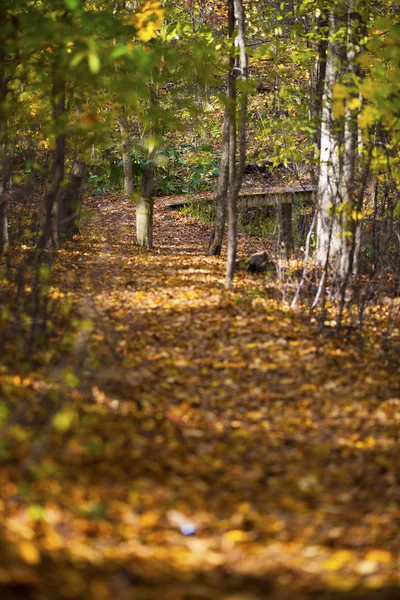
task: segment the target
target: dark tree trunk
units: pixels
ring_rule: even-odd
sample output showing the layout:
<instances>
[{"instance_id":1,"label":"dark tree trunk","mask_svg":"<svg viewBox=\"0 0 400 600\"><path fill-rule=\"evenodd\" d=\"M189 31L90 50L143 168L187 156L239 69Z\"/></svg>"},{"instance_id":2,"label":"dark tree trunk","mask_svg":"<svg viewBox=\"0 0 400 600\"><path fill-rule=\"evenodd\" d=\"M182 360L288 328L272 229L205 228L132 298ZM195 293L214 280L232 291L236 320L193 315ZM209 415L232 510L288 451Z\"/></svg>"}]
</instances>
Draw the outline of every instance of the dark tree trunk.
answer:
<instances>
[{"instance_id":1,"label":"dark tree trunk","mask_svg":"<svg viewBox=\"0 0 400 600\"><path fill-rule=\"evenodd\" d=\"M62 186L65 175L65 149L66 145L65 124L65 118L66 108L65 104L66 86L65 80L61 77L59 73L55 73L53 78L52 95L52 109L53 121L56 133L54 154L53 157L53 180L51 188L45 198L45 217L42 238L40 244L42 247L49 245L54 250L58 249L60 243L59 234L61 215L61 206Z\"/></svg>"},{"instance_id":2,"label":"dark tree trunk","mask_svg":"<svg viewBox=\"0 0 400 600\"><path fill-rule=\"evenodd\" d=\"M153 193L155 170L155 159L156 155L155 138L157 131L156 122L153 120L150 130L150 148L148 154L148 159L146 163L142 174L140 195L136 201L136 220L137 242L140 246L151 249L153 246L153 205L154 207ZM150 112L155 108L157 100L157 94L155 85L151 83L150 94Z\"/></svg>"},{"instance_id":3,"label":"dark tree trunk","mask_svg":"<svg viewBox=\"0 0 400 600\"><path fill-rule=\"evenodd\" d=\"M224 116L221 153L220 170L217 184L216 197L216 213L214 226L208 249L209 255L220 255L222 246L228 212L228 190L233 181L236 165L236 124L232 129L232 117L235 117L236 105L235 60L233 47L235 27L235 16L233 0L228 0L228 37L232 43L232 47L229 59L228 86L227 87L227 106L225 107Z\"/></svg>"},{"instance_id":4,"label":"dark tree trunk","mask_svg":"<svg viewBox=\"0 0 400 600\"><path fill-rule=\"evenodd\" d=\"M75 159L69 178L67 186L62 196L61 209L61 220L60 227L61 233L66 239L70 240L73 236L79 232L78 224L81 212L85 172L86 170L86 163L78 159Z\"/></svg>"},{"instance_id":5,"label":"dark tree trunk","mask_svg":"<svg viewBox=\"0 0 400 600\"><path fill-rule=\"evenodd\" d=\"M9 245L7 212L8 190L11 175L12 165L12 158L7 138L7 127L6 123L7 119L5 112L5 106L9 85L9 79L5 53L3 49L5 41L1 32L6 24L8 19L7 13L4 8L0 8L0 255L7 249Z\"/></svg>"},{"instance_id":6,"label":"dark tree trunk","mask_svg":"<svg viewBox=\"0 0 400 600\"><path fill-rule=\"evenodd\" d=\"M228 108L225 108L224 117L221 155L220 170L217 183L216 198L216 211L215 220L208 251L209 255L220 255L222 246L226 223L227 215L227 193L229 185L229 159L230 121Z\"/></svg>"}]
</instances>

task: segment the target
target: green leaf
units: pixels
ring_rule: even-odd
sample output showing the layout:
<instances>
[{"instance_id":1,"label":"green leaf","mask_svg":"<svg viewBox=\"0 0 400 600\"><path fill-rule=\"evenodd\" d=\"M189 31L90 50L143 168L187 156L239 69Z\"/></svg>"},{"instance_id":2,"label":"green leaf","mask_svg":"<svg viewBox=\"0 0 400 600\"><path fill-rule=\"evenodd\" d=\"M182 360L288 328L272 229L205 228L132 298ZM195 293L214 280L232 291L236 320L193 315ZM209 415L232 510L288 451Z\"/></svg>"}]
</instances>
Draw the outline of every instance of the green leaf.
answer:
<instances>
[{"instance_id":1,"label":"green leaf","mask_svg":"<svg viewBox=\"0 0 400 600\"><path fill-rule=\"evenodd\" d=\"M127 54L128 52L128 46L125 44L118 44L114 49L111 54L111 59L117 59Z\"/></svg>"},{"instance_id":2,"label":"green leaf","mask_svg":"<svg viewBox=\"0 0 400 600\"><path fill-rule=\"evenodd\" d=\"M88 55L88 63L89 69L93 75L99 73L101 66L100 60L96 52L89 52Z\"/></svg>"},{"instance_id":3,"label":"green leaf","mask_svg":"<svg viewBox=\"0 0 400 600\"><path fill-rule=\"evenodd\" d=\"M68 9L72 11L78 9L80 5L80 0L64 0L64 2L67 8Z\"/></svg>"}]
</instances>

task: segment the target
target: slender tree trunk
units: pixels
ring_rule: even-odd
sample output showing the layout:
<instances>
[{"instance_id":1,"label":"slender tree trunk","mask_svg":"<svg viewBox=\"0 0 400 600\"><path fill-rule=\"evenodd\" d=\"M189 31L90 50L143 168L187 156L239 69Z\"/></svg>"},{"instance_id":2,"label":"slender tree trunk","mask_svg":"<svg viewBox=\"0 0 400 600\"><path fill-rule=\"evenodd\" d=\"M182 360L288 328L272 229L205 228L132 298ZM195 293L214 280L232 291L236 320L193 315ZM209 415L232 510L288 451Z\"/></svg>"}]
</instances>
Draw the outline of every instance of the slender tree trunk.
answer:
<instances>
[{"instance_id":1,"label":"slender tree trunk","mask_svg":"<svg viewBox=\"0 0 400 600\"><path fill-rule=\"evenodd\" d=\"M65 191L62 195L61 210L62 216L60 226L61 232L69 241L79 231L78 224L82 206L83 186L86 169L86 163L78 158L75 158Z\"/></svg>"},{"instance_id":2,"label":"slender tree trunk","mask_svg":"<svg viewBox=\"0 0 400 600\"><path fill-rule=\"evenodd\" d=\"M144 168L141 180L141 186L140 195L136 201L136 216L137 242L140 246L151 249L153 246L153 211L154 201L152 196L154 184L156 147L155 148L156 125L153 120L150 130L150 144L147 161ZM155 87L152 83L150 91L150 111L156 106L156 92Z\"/></svg>"},{"instance_id":3,"label":"slender tree trunk","mask_svg":"<svg viewBox=\"0 0 400 600\"><path fill-rule=\"evenodd\" d=\"M228 0L228 39L233 43L230 51L227 93L227 106L225 107L224 116L221 154L220 171L217 183L216 198L216 213L213 231L210 239L208 251L209 255L220 255L222 246L228 212L228 205L227 196L229 187L233 182L236 165L236 127L231 127L231 115L236 109L235 63L234 46L235 17L233 0Z\"/></svg>"},{"instance_id":4,"label":"slender tree trunk","mask_svg":"<svg viewBox=\"0 0 400 600\"><path fill-rule=\"evenodd\" d=\"M3 185L0 185L0 255L8 249L9 245L8 225L7 210L7 204L8 194L6 190Z\"/></svg>"},{"instance_id":5,"label":"slender tree trunk","mask_svg":"<svg viewBox=\"0 0 400 600\"><path fill-rule=\"evenodd\" d=\"M66 109L65 104L66 83L64 79L56 72L53 79L52 96L52 105L53 121L56 132L54 155L53 156L53 179L52 186L45 198L45 219L42 238L40 244L43 248L48 243L54 251L59 248L60 242L59 234L60 232L61 208L62 185L64 181L65 173L65 159L66 145L65 122Z\"/></svg>"},{"instance_id":6,"label":"slender tree trunk","mask_svg":"<svg viewBox=\"0 0 400 600\"><path fill-rule=\"evenodd\" d=\"M0 143L0 255L9 248L9 243L8 226L7 207L9 196L9 183L11 178L12 168L12 154L4 136L2 136L0 130L0 136L3 138Z\"/></svg>"},{"instance_id":7,"label":"slender tree trunk","mask_svg":"<svg viewBox=\"0 0 400 600\"><path fill-rule=\"evenodd\" d=\"M216 198L216 212L213 230L209 244L208 255L220 255L221 251L227 216L227 194L229 183L229 130L230 126L229 109L225 107L223 128L222 147L220 166L220 170L217 183Z\"/></svg>"},{"instance_id":8,"label":"slender tree trunk","mask_svg":"<svg viewBox=\"0 0 400 600\"><path fill-rule=\"evenodd\" d=\"M153 207L154 203L152 194L153 192L155 166L154 159L155 151L149 153L148 160L144 168L141 181L141 193L136 202L137 241L140 246L151 249L153 246Z\"/></svg>"},{"instance_id":9,"label":"slender tree trunk","mask_svg":"<svg viewBox=\"0 0 400 600\"><path fill-rule=\"evenodd\" d=\"M134 189L134 183L132 166L130 142L129 139L129 126L127 117L125 107L122 107L122 113L118 120L121 136L122 153L124 177L124 189L125 195L128 199L132 196Z\"/></svg>"},{"instance_id":10,"label":"slender tree trunk","mask_svg":"<svg viewBox=\"0 0 400 600\"><path fill-rule=\"evenodd\" d=\"M358 90L350 92L346 103L344 133L343 160L342 197L347 201L348 205L343 217L342 228L341 252L339 270L341 283L347 284L348 277L357 272L360 244L360 222L359 213L362 209L364 189L360 197L361 182L358 178L359 159L358 152L358 117L359 109L350 107L352 101L361 103ZM357 59L360 53L360 41L363 36L363 21L362 14L357 9L357 0L353 0L349 0L347 19L347 76L350 82L363 75L357 63ZM360 7L364 0L358 0Z\"/></svg>"},{"instance_id":11,"label":"slender tree trunk","mask_svg":"<svg viewBox=\"0 0 400 600\"><path fill-rule=\"evenodd\" d=\"M239 61L241 78L243 83L243 88L241 92L240 101L239 138L239 152L238 165L234 172L233 182L230 186L228 198L228 214L229 218L228 233L228 247L226 271L226 288L231 290L236 262L237 238L237 200L242 183L244 173L246 154L246 128L247 106L248 93L246 87L248 76L248 62L246 50L245 23L243 4L242 0L234 0L234 13L236 18L238 29L237 41L239 49ZM233 143L236 138L236 109L231 118L231 135L230 152L231 160L233 157L233 146L236 154L236 143Z\"/></svg>"},{"instance_id":12,"label":"slender tree trunk","mask_svg":"<svg viewBox=\"0 0 400 600\"><path fill-rule=\"evenodd\" d=\"M11 173L12 163L11 155L7 141L7 120L5 106L8 93L8 87L9 81L7 72L6 57L3 49L5 40L1 32L7 22L8 16L5 9L0 8L0 256L9 247L7 210L8 190Z\"/></svg>"},{"instance_id":13,"label":"slender tree trunk","mask_svg":"<svg viewBox=\"0 0 400 600\"><path fill-rule=\"evenodd\" d=\"M325 69L325 75L323 101L321 116L320 149L320 156L318 190L316 262L323 266L329 262L329 257L336 255L339 251L339 245L340 225L337 219L337 208L340 204L339 191L341 172L339 152L339 125L334 116L333 97L333 91L335 84L339 82L342 66L337 43L332 40L332 36L336 33L338 26L336 16L332 10L330 17L330 39L328 45Z\"/></svg>"},{"instance_id":14,"label":"slender tree trunk","mask_svg":"<svg viewBox=\"0 0 400 600\"><path fill-rule=\"evenodd\" d=\"M321 118L323 102L324 87L326 67L328 43L324 31L328 26L327 20L319 18L318 22L319 32L321 38L318 44L317 55L315 67L314 84L311 90L310 104L312 113L311 115L313 123L316 125L316 131L315 138L317 151L320 151L321 145Z\"/></svg>"}]
</instances>

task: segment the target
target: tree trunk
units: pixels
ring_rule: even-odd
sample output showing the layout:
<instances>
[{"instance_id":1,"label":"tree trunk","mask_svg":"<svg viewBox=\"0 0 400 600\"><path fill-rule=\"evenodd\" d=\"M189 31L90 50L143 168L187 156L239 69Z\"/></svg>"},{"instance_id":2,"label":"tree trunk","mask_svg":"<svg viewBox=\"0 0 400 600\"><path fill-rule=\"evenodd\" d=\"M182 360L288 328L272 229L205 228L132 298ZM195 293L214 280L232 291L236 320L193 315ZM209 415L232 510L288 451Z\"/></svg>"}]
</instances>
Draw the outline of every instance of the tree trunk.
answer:
<instances>
[{"instance_id":1,"label":"tree trunk","mask_svg":"<svg viewBox=\"0 0 400 600\"><path fill-rule=\"evenodd\" d=\"M76 158L74 161L67 186L62 196L61 209L61 221L60 225L62 234L69 240L77 233L79 232L78 223L81 212L82 205L83 187L86 166L85 162Z\"/></svg>"},{"instance_id":2,"label":"tree trunk","mask_svg":"<svg viewBox=\"0 0 400 600\"><path fill-rule=\"evenodd\" d=\"M321 115L320 156L318 190L316 260L317 264L324 266L329 263L330 257L336 256L339 251L340 224L337 218L337 208L340 203L339 193L341 174L339 151L339 125L334 116L332 95L335 84L339 81L342 67L337 43L331 39L338 27L336 15L332 12L330 16L330 37L326 58L323 103Z\"/></svg>"},{"instance_id":3,"label":"tree trunk","mask_svg":"<svg viewBox=\"0 0 400 600\"><path fill-rule=\"evenodd\" d=\"M241 78L244 85L240 97L239 140L239 153L238 164L234 172L234 176L230 170L231 182L228 198L228 215L229 219L228 232L228 247L226 271L226 288L231 290L236 262L237 236L237 200L242 183L244 173L246 154L246 129L247 103L248 93L246 87L248 75L248 61L246 52L245 23L243 4L242 0L233 0L234 6L234 12L236 19L238 28L237 41L239 49L239 61ZM231 129L230 149L231 165L236 155L236 103L235 101L234 109L231 113Z\"/></svg>"},{"instance_id":4,"label":"tree trunk","mask_svg":"<svg viewBox=\"0 0 400 600\"><path fill-rule=\"evenodd\" d=\"M65 145L66 141L65 128L65 116L66 112L65 101L66 86L65 81L59 74L55 74L53 79L52 96L52 107L53 121L56 132L54 155L53 156L53 179L52 186L45 198L45 219L42 237L39 245L43 247L49 244L53 250L58 250L60 243L59 235L60 231L61 209L62 185L65 177Z\"/></svg>"},{"instance_id":5,"label":"tree trunk","mask_svg":"<svg viewBox=\"0 0 400 600\"><path fill-rule=\"evenodd\" d=\"M335 108L333 104L334 87L340 80L354 85L355 75L359 75L356 60L359 53L362 25L361 15L356 9L356 0L351 0L346 6L335 6L330 16L330 37L327 54L321 129L320 169L318 187L318 211L316 260L319 265L334 267L340 287L347 283L349 276L356 270L359 244L359 220L357 212L362 208L357 193L356 171L357 167L357 145L358 133L357 122L358 112L351 101L358 97L358 92L349 92L341 105L340 100ZM347 32L344 42L333 41L333 37L340 28ZM343 114L340 110L343 105Z\"/></svg>"},{"instance_id":6,"label":"tree trunk","mask_svg":"<svg viewBox=\"0 0 400 600\"><path fill-rule=\"evenodd\" d=\"M152 195L154 182L154 176L155 168L154 157L155 151L149 153L148 160L144 167L141 182L141 193L136 202L136 216L137 238L137 243L141 246L151 249L153 246L153 205L154 203Z\"/></svg>"},{"instance_id":7,"label":"tree trunk","mask_svg":"<svg viewBox=\"0 0 400 600\"><path fill-rule=\"evenodd\" d=\"M9 78L8 78L5 52L3 51L5 40L0 30L0 255L9 247L7 210L8 190L11 175L12 161L7 140L7 120L5 107L8 91ZM8 17L6 10L0 8L0 29L5 28Z\"/></svg>"},{"instance_id":8,"label":"tree trunk","mask_svg":"<svg viewBox=\"0 0 400 600\"><path fill-rule=\"evenodd\" d=\"M324 85L326 72L326 66L328 43L325 36L326 35L324 31L328 25L327 20L320 17L318 20L318 27L321 38L318 44L316 63L315 62L314 84L311 90L310 101L312 122L316 125L316 130L315 139L317 152L321 150L321 117L323 102Z\"/></svg>"},{"instance_id":9,"label":"tree trunk","mask_svg":"<svg viewBox=\"0 0 400 600\"><path fill-rule=\"evenodd\" d=\"M150 133L148 159L144 166L141 182L140 196L136 199L136 216L137 242L140 246L151 249L153 246L153 209L154 201L152 196L153 192L155 171L155 159L157 151L156 144L157 125L153 114L153 120L150 127ZM157 95L155 84L153 82L150 87L150 101L149 114L156 107Z\"/></svg>"},{"instance_id":10,"label":"tree trunk","mask_svg":"<svg viewBox=\"0 0 400 600\"><path fill-rule=\"evenodd\" d=\"M121 136L122 153L124 177L124 189L125 195L128 199L132 196L134 189L134 183L132 166L130 142L129 139L129 126L125 108L122 106L122 113L118 120Z\"/></svg>"},{"instance_id":11,"label":"tree trunk","mask_svg":"<svg viewBox=\"0 0 400 600\"><path fill-rule=\"evenodd\" d=\"M227 216L227 193L229 185L229 160L230 120L228 107L226 107L224 114L222 145L220 166L220 170L217 183L216 198L216 212L214 226L209 244L208 255L220 255L223 241Z\"/></svg>"},{"instance_id":12,"label":"tree trunk","mask_svg":"<svg viewBox=\"0 0 400 600\"><path fill-rule=\"evenodd\" d=\"M9 245L8 227L7 208L7 204L8 194L6 190L3 185L0 185L0 256L8 249Z\"/></svg>"}]
</instances>

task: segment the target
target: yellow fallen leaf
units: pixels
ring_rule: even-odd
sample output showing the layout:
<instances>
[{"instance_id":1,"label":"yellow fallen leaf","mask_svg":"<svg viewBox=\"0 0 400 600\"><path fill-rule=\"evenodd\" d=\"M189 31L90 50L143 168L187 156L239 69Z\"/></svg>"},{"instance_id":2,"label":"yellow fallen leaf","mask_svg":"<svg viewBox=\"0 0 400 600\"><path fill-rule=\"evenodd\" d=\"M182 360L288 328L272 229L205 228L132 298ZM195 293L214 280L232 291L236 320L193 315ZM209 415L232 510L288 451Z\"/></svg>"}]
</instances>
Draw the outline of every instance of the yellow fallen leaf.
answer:
<instances>
[{"instance_id":1,"label":"yellow fallen leaf","mask_svg":"<svg viewBox=\"0 0 400 600\"><path fill-rule=\"evenodd\" d=\"M388 564L392 561L392 555L387 551L378 549L375 549L368 551L366 555L365 556L365 560L377 563L381 563Z\"/></svg>"},{"instance_id":2,"label":"yellow fallen leaf","mask_svg":"<svg viewBox=\"0 0 400 600\"><path fill-rule=\"evenodd\" d=\"M314 392L317 390L317 386L315 384L309 383L303 383L298 390L299 393L306 392Z\"/></svg>"},{"instance_id":3,"label":"yellow fallen leaf","mask_svg":"<svg viewBox=\"0 0 400 600\"><path fill-rule=\"evenodd\" d=\"M353 552L346 550L340 550L335 552L323 562L322 567L324 570L333 572L341 569L349 562L353 559Z\"/></svg>"},{"instance_id":4,"label":"yellow fallen leaf","mask_svg":"<svg viewBox=\"0 0 400 600\"><path fill-rule=\"evenodd\" d=\"M229 541L232 542L240 542L245 541L249 538L248 537L247 533L241 530L231 530L224 534L224 538Z\"/></svg>"},{"instance_id":5,"label":"yellow fallen leaf","mask_svg":"<svg viewBox=\"0 0 400 600\"><path fill-rule=\"evenodd\" d=\"M338 591L345 592L353 590L359 583L359 578L355 576L343 576L342 574L331 573L324 575L323 579L326 585L330 588Z\"/></svg>"},{"instance_id":6,"label":"yellow fallen leaf","mask_svg":"<svg viewBox=\"0 0 400 600\"><path fill-rule=\"evenodd\" d=\"M27 564L35 565L40 562L40 554L35 544L32 542L25 540L20 542L18 549L21 557Z\"/></svg>"}]
</instances>

